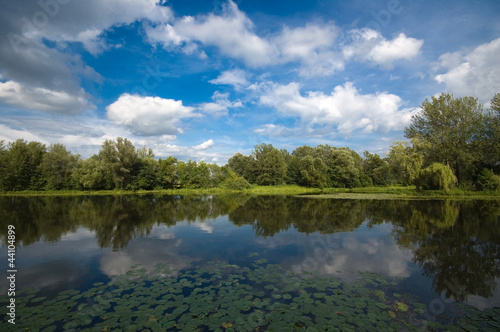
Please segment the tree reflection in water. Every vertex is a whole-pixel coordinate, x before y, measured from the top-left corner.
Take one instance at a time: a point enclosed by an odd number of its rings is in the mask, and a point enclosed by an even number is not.
[[[40,241],[57,242],[66,234],[74,232],[81,227],[95,232],[100,248],[111,248],[115,251],[125,247],[133,238],[148,235],[155,225],[173,226],[180,222],[201,222],[227,215],[229,220],[236,226],[251,225],[257,236],[270,237],[293,228],[302,233],[313,233],[330,234],[355,230],[366,221],[368,227],[385,223],[393,224],[393,234],[399,246],[412,250],[414,262],[422,267],[424,274],[432,278],[434,290],[461,302],[471,295],[477,295],[487,298],[492,296],[496,286],[495,278],[500,277],[500,201],[472,201],[352,200],[342,200],[280,196],[223,195],[217,196],[176,196],[130,195],[126,196],[31,197],[0,197],[0,237],[5,245],[7,236],[7,227],[10,223],[16,227],[16,240],[19,245],[26,246]]]

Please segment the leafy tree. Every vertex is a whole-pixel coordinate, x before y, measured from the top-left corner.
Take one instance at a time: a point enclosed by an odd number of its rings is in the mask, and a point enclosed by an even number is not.
[[[70,189],[74,187],[71,176],[77,165],[78,164],[79,156],[72,155],[70,151],[69,152],[63,144],[54,144],[49,147],[48,152],[43,155],[41,163],[39,166],[41,180],[44,184],[44,187],[49,190],[55,190]]]
[[[490,111],[487,115],[487,141],[481,149],[483,158],[484,161],[482,165],[478,165],[478,169],[482,169],[480,167],[492,168],[498,173],[500,173],[500,93],[497,93],[491,101]]]
[[[300,184],[301,179],[300,168],[300,160],[297,156],[293,155],[292,155],[288,161],[287,164],[287,171],[285,179],[286,184]]]
[[[221,167],[214,163],[215,164],[208,164],[209,172],[210,176],[209,181],[209,187],[214,188],[220,186],[221,183],[226,180],[229,176],[228,171],[229,173],[229,169],[226,165]]]
[[[496,175],[495,175],[493,171],[485,168],[481,173],[478,180],[478,185],[480,190],[487,191],[499,191],[500,189],[500,176]]]
[[[373,185],[378,186],[385,186],[390,184],[389,170],[389,166],[388,162],[384,160],[377,154],[372,154],[368,151],[364,151],[363,171],[371,180]]]
[[[500,93],[497,93],[493,98],[491,101],[491,109],[497,112],[500,117]]]
[[[210,170],[208,164],[202,161],[198,164],[196,161],[188,160],[187,164],[181,161],[177,165],[177,169],[179,176],[180,183],[183,187],[196,189],[203,188],[207,188],[210,181]]]
[[[450,94],[444,93],[437,97],[432,97],[431,101],[427,100],[421,105],[422,111],[412,117],[412,124],[404,130],[406,137],[412,139],[416,138],[426,143],[426,161],[428,165],[437,162],[450,166],[460,182],[467,176],[474,161],[480,158],[481,153],[479,146],[485,135],[485,118],[482,107],[474,97],[455,98]]]
[[[409,142],[405,142],[397,141],[392,145],[387,158],[390,173],[395,182],[405,185],[414,184],[423,165],[424,157],[415,146],[411,146]]]
[[[426,168],[420,171],[418,176],[416,180],[419,186],[420,187],[425,190],[448,190],[452,188],[455,184],[457,180],[453,173],[451,169],[448,165],[444,165],[440,163],[434,163]]]
[[[256,161],[253,156],[247,156],[240,153],[236,153],[235,155],[228,160],[228,167],[234,171],[237,174],[244,177],[248,181],[252,183],[256,182]]]
[[[260,185],[275,185],[283,183],[286,175],[286,165],[285,158],[282,152],[271,145],[263,143],[264,144],[256,145],[253,153],[256,163],[256,183]]]
[[[250,188],[250,185],[243,176],[238,176],[232,169],[228,168],[227,168],[227,177],[220,185],[221,188],[224,188],[234,190],[242,190]]]
[[[107,181],[107,175],[106,168],[102,161],[97,158],[99,157],[95,155],[85,160],[79,160],[76,167],[71,176],[73,181],[78,187],[78,189],[94,190],[98,190],[109,189]]]
[[[99,159],[103,162],[106,169],[107,177],[107,185],[110,189],[117,188],[122,190],[133,181],[134,177],[138,172],[139,158],[132,143],[126,139],[118,137],[116,141],[108,140],[104,142],[98,155]],[[110,183],[110,179],[113,184]]]
[[[361,173],[360,169],[361,157],[355,152],[347,148],[337,148],[331,150],[330,156],[328,160],[328,171],[330,187],[351,188],[360,186],[360,177]]]
[[[313,158],[310,154],[300,159],[299,163],[300,177],[301,177],[300,184],[305,186],[312,187],[317,187],[321,188],[326,187],[327,183],[327,173],[326,175],[327,168],[326,164],[318,157]]]
[[[158,184],[161,188],[168,189],[173,189],[180,185],[178,172],[177,167],[178,160],[174,157],[171,156],[166,159],[158,159]]]
[[[37,184],[39,179],[38,168],[46,151],[46,147],[42,143],[36,142],[28,142],[22,139],[19,139],[14,142],[9,143],[7,150],[2,151],[1,176],[1,183],[0,185],[3,190],[15,190],[38,189]]]
[[[136,188],[139,189],[151,190],[155,188],[157,184],[157,180],[158,170],[159,166],[157,161],[153,158],[148,156],[148,157],[140,159],[140,165],[139,170],[134,187],[138,187]]]

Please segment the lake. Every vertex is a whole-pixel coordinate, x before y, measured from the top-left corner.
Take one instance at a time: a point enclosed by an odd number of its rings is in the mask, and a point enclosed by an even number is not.
[[[499,331],[500,325],[500,201],[412,200],[344,200],[289,196],[255,196],[233,194],[216,196],[166,196],[144,195],[56,197],[0,197],[2,251],[0,259],[5,262],[4,275],[8,275],[8,225],[15,226],[15,296],[8,296],[9,281],[1,282],[2,331],[116,330],[133,331],[361,331],[442,330]],[[9,323],[9,303],[15,298],[15,325]]]

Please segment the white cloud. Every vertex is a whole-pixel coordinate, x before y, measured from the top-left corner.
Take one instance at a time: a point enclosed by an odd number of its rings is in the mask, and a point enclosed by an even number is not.
[[[4,83],[0,82],[0,102],[6,103],[23,109],[40,110],[50,113],[67,114],[77,114],[89,109],[93,109],[96,107],[88,102],[85,92],[81,89],[78,95],[71,94],[67,92],[51,90],[45,88],[25,86],[19,83],[12,81],[8,81]]]
[[[228,70],[223,72],[215,79],[208,81],[213,84],[220,85],[231,85],[238,89],[239,89],[243,86],[248,86],[249,83],[246,77],[246,72],[240,69],[236,69],[232,70]]]
[[[309,24],[303,27],[291,28],[285,26],[282,31],[273,41],[280,53],[280,61],[285,62],[298,61],[303,65],[298,72],[303,76],[312,76],[331,75],[334,71],[343,69],[344,65],[342,54],[333,51],[337,37],[339,29],[332,24],[327,24],[323,26],[315,24]]]
[[[59,42],[81,42],[88,51],[93,54],[98,54],[108,48],[105,41],[102,37],[102,33],[114,26],[127,25],[145,19],[151,22],[162,22],[169,21],[173,16],[171,9],[165,6],[159,6],[157,0],[89,0],[84,3],[80,2],[71,2],[65,6],[60,6],[60,10],[64,12],[64,15],[54,15],[50,23],[40,29],[34,29],[31,33],[47,39]]]
[[[15,129],[0,123],[0,141],[10,142],[14,142],[18,139],[24,139],[28,141],[36,141],[47,145],[48,141],[37,135],[26,130],[22,129]]]
[[[81,79],[86,78],[98,83],[103,79],[91,68],[85,65],[79,55],[73,55],[67,43],[81,43],[86,50],[95,55],[109,48],[106,39],[106,32],[113,27],[127,25],[140,20],[151,22],[166,22],[172,18],[171,8],[160,6],[157,0],[89,0],[84,2],[78,1],[44,1],[29,0],[15,3],[2,2],[3,18],[0,27],[0,33],[5,36],[0,42],[0,57],[2,61],[2,76],[7,82],[2,87],[2,102],[26,109],[38,109],[46,112],[74,114],[93,107],[88,96],[81,87]],[[47,42],[56,46],[47,46]],[[14,90],[16,95],[11,94]]]
[[[337,86],[331,94],[327,95],[322,92],[309,91],[304,97],[300,92],[300,85],[294,82],[287,85],[270,84],[267,91],[259,98],[262,105],[274,107],[283,115],[300,119],[302,125],[310,129],[313,135],[315,128],[324,129],[325,127],[334,128],[341,134],[347,134],[358,130],[364,133],[381,132],[387,132],[393,130],[401,130],[411,121],[411,115],[417,110],[411,109],[400,109],[402,102],[401,97],[385,92],[361,95],[352,83],[347,83],[342,86]]]
[[[435,80],[439,83],[444,83],[448,91],[460,96],[473,96],[478,98],[482,102],[488,102],[494,95],[500,91],[500,37],[488,43],[483,44],[466,54],[459,52],[443,54],[440,58],[440,67],[445,68],[447,72],[435,76]]]
[[[418,55],[423,44],[423,40],[418,40],[414,38],[407,37],[404,33],[400,33],[397,37],[391,40],[386,40],[378,31],[365,28],[360,30],[350,30],[350,36],[353,41],[343,48],[343,53],[347,60],[351,58],[376,64],[388,69],[392,68],[397,60],[410,60],[414,58]]]
[[[200,42],[206,45],[215,46],[224,54],[230,57],[243,60],[249,66],[256,67],[269,64],[273,57],[273,48],[266,40],[259,37],[253,31],[253,23],[244,13],[240,11],[234,2],[230,1],[223,6],[222,15],[211,14],[201,17],[193,17],[187,16],[179,20],[174,24],[173,28],[158,26],[154,28],[148,28],[146,32],[150,41],[160,42],[168,47],[174,44],[189,40]],[[164,32],[162,36],[162,29]]]
[[[228,109],[231,108],[241,107],[243,106],[240,101],[232,102],[228,99],[230,93],[221,93],[218,91],[216,91],[211,98],[215,102],[203,103],[199,106],[199,109],[206,113],[216,117],[222,116],[228,114]]]
[[[211,139],[208,140],[198,145],[194,146],[193,145],[193,149],[198,150],[203,150],[208,149],[208,148],[213,146],[214,144],[213,140]]]
[[[167,50],[171,50],[175,47],[183,47],[194,42],[209,46],[215,46],[224,54],[232,58],[241,60],[250,67],[259,67],[294,62],[302,63],[299,72],[302,76],[309,76],[328,75],[339,69],[343,69],[343,57],[341,53],[333,51],[339,28],[329,22],[323,26],[316,24],[309,24],[303,27],[293,28],[286,27],[277,35],[264,37],[258,36],[254,31],[253,22],[242,12],[238,8],[234,2],[230,1],[223,6],[223,11],[221,15],[212,14],[195,17],[187,16],[177,19],[173,26],[169,23],[146,27],[146,33],[151,43],[161,43]],[[243,72],[236,70],[224,72],[219,78],[210,81],[215,84],[230,84],[238,87],[247,83]]]
[[[158,97],[144,97],[137,95],[132,95],[125,93],[119,97],[117,101],[106,107],[107,113],[107,117],[115,124],[124,126],[134,134],[147,136],[150,135],[175,135],[183,132],[181,128],[179,127],[182,119],[201,116],[193,112],[194,108],[192,107],[183,106],[182,101],[178,101],[170,99],[165,99]]]

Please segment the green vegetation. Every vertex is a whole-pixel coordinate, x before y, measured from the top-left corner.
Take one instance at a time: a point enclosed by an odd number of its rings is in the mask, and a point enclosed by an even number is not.
[[[91,288],[66,290],[51,298],[41,296],[37,290],[31,289],[20,292],[16,299],[16,326],[6,323],[7,315],[3,320],[3,330],[42,330],[46,331],[79,329],[97,331],[121,330],[126,331],[152,330],[251,331],[269,330],[278,331],[309,331],[326,330],[389,331],[429,329],[435,331],[461,331],[463,327],[470,331],[497,331],[500,326],[500,308],[493,308],[482,312],[469,305],[460,305],[462,311],[455,322],[449,323],[440,318],[432,321],[426,320],[427,306],[417,302],[412,296],[397,293],[399,279],[390,279],[378,274],[365,272],[353,283],[345,283],[336,278],[310,274],[304,277],[285,270],[281,266],[268,263],[266,259],[256,259],[249,268],[223,262],[210,262],[199,268],[173,272],[166,263],[157,263],[153,272],[137,265],[125,274],[117,276],[109,283],[97,282]],[[9,298],[5,296],[0,296],[0,303],[5,307]]]
[[[333,147],[328,145],[300,146],[290,153],[285,149],[280,150],[269,144],[256,145],[252,154],[247,156],[237,153],[224,166],[194,161],[182,162],[171,156],[165,159],[156,159],[152,150],[144,147],[138,149],[127,139],[106,140],[97,154],[85,160],[70,153],[62,144],[54,144],[47,149],[42,143],[19,140],[5,145],[0,141],[0,191],[13,192],[28,190],[41,191],[67,190],[94,191],[108,190],[129,191],[178,189],[213,192],[218,190],[288,192],[289,188],[283,185],[295,185],[320,190],[334,188],[362,188],[376,186],[415,185],[416,189],[449,191],[456,187],[462,190],[500,192],[500,93],[491,102],[491,109],[487,111],[473,97],[455,98],[447,93],[423,102],[420,113],[413,117],[411,125],[405,129],[405,135],[410,141],[393,143],[385,159],[366,150],[362,156],[347,147]],[[280,186],[275,189],[256,189],[252,186]]]

